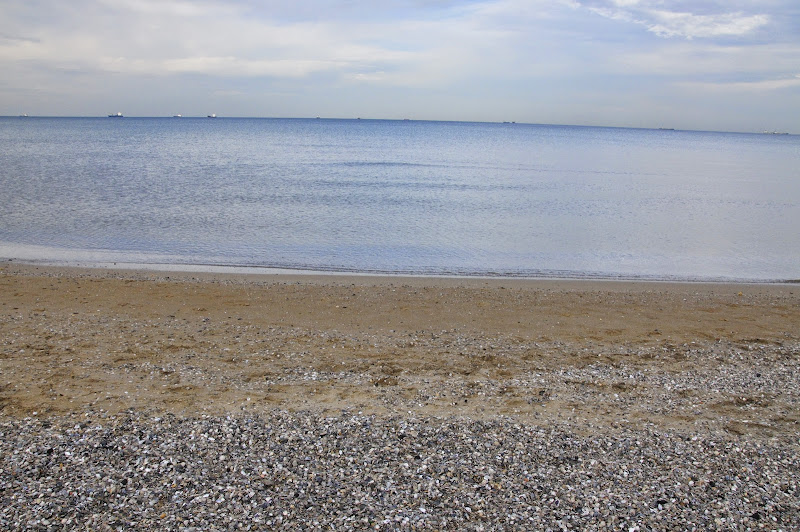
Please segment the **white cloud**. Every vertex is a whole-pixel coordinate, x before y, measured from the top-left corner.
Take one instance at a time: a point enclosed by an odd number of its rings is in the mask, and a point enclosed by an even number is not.
[[[225,16],[238,13],[236,9],[223,3],[205,2],[182,0],[97,0],[102,4],[115,10],[123,10],[135,14],[160,17],[164,16],[175,17],[194,17]]]
[[[611,0],[610,5],[606,2],[584,2],[590,11],[609,19],[636,24],[661,37],[683,37],[689,39],[729,36],[738,37],[751,34],[756,30],[770,23],[771,19],[767,14],[761,13],[748,14],[740,11],[732,12],[725,11],[707,14],[702,14],[674,9],[664,9],[665,2],[656,1],[622,0]]]
[[[609,65],[616,71],[629,73],[634,72],[644,75],[652,74],[660,76],[679,77],[704,75],[709,76],[727,75],[732,76],[757,73],[761,76],[779,73],[791,73],[797,69],[797,57],[800,57],[800,44],[765,44],[746,46],[724,46],[686,41],[675,43],[669,42],[641,51],[626,51],[609,59]]]
[[[0,0],[0,66],[7,75],[0,85],[0,111],[16,113],[18,104],[30,112],[39,93],[61,94],[60,100],[39,97],[38,104],[59,113],[92,112],[101,98],[131,113],[136,104],[145,113],[160,103],[167,112],[189,100],[227,114],[303,113],[365,116],[364,106],[373,105],[372,115],[420,115],[416,109],[453,119],[496,117],[530,109],[529,121],[587,122],[602,109],[626,109],[625,117],[635,116],[628,102],[641,101],[637,109],[647,111],[657,102],[670,109],[669,90],[687,100],[702,91],[729,91],[749,97],[746,91],[795,89],[799,44],[795,0],[738,0],[733,4],[715,0],[423,0],[415,2],[348,0],[75,0]],[[793,92],[782,90],[787,108],[796,109]],[[85,101],[80,111],[68,111],[71,101]],[[673,91],[676,84],[688,90]]]
[[[716,82],[694,82],[690,81],[677,83],[675,85],[683,88],[696,89],[713,92],[770,92],[783,89],[800,88],[800,74],[791,78],[769,79],[754,81]]]
[[[217,76],[249,77],[266,76],[295,78],[334,70],[349,71],[408,62],[414,53],[392,49],[380,43],[381,36],[373,26],[354,23],[297,22],[291,23],[250,17],[234,8],[210,3],[172,2],[145,0],[100,0],[106,8],[85,13],[65,12],[61,25],[54,27],[30,27],[33,36],[25,39],[11,36],[0,40],[0,62],[32,62],[49,67],[136,74],[196,73]]]
[[[176,73],[200,73],[221,76],[264,76],[287,77],[302,77],[312,73],[336,68],[339,64],[332,61],[281,59],[277,60],[251,60],[230,56],[225,57],[194,57],[166,60],[158,64],[149,64],[144,68],[145,72],[160,68],[163,72]]]
[[[697,37],[738,36],[746,35],[769,23],[769,17],[763,14],[747,15],[740,12],[734,13],[726,13],[714,15],[696,15],[689,13],[654,10],[648,12],[654,21],[647,24],[648,29],[657,35],[665,37],[681,36],[691,39]]]

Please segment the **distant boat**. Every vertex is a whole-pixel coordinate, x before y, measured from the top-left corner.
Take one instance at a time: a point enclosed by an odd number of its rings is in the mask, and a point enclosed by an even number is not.
[[[123,116],[124,115],[120,112],[119,112],[115,114],[109,114],[108,117],[117,118],[122,118]]]
[[[777,135],[788,135],[788,132],[769,131],[765,131],[762,133],[766,134]]]
[[[19,117],[28,117],[28,114],[26,113],[22,113],[24,114],[19,115]]]
[[[211,114],[206,116],[209,118],[215,118],[218,116],[215,114]]]
[[[182,116],[181,114],[177,114],[172,116],[175,118],[181,118]]]

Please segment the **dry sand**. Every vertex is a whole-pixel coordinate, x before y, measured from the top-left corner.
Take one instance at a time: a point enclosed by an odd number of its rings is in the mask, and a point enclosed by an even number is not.
[[[719,430],[750,439],[774,439],[796,447],[800,433],[800,285],[766,285],[285,275],[231,275],[43,267],[7,262],[0,269],[0,417],[63,416],[87,411],[117,413],[131,409],[186,415],[308,410],[315,412],[437,416],[488,419],[501,415],[540,425],[561,421],[591,431],[640,426],[693,431]]]

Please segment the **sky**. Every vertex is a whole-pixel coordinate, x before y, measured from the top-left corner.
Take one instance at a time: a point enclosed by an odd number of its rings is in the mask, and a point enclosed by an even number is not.
[[[733,131],[800,131],[800,1],[796,0],[465,0],[279,0],[0,0],[0,115],[95,116],[121,112],[128,116],[201,116],[322,117],[492,121]]]

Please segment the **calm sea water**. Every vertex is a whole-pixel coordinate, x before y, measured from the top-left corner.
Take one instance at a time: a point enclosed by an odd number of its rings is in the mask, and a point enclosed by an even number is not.
[[[0,257],[61,262],[244,266],[341,271],[427,274],[735,280],[800,279],[800,136],[719,133],[511,124],[309,119],[249,119],[129,118],[0,118]]]

